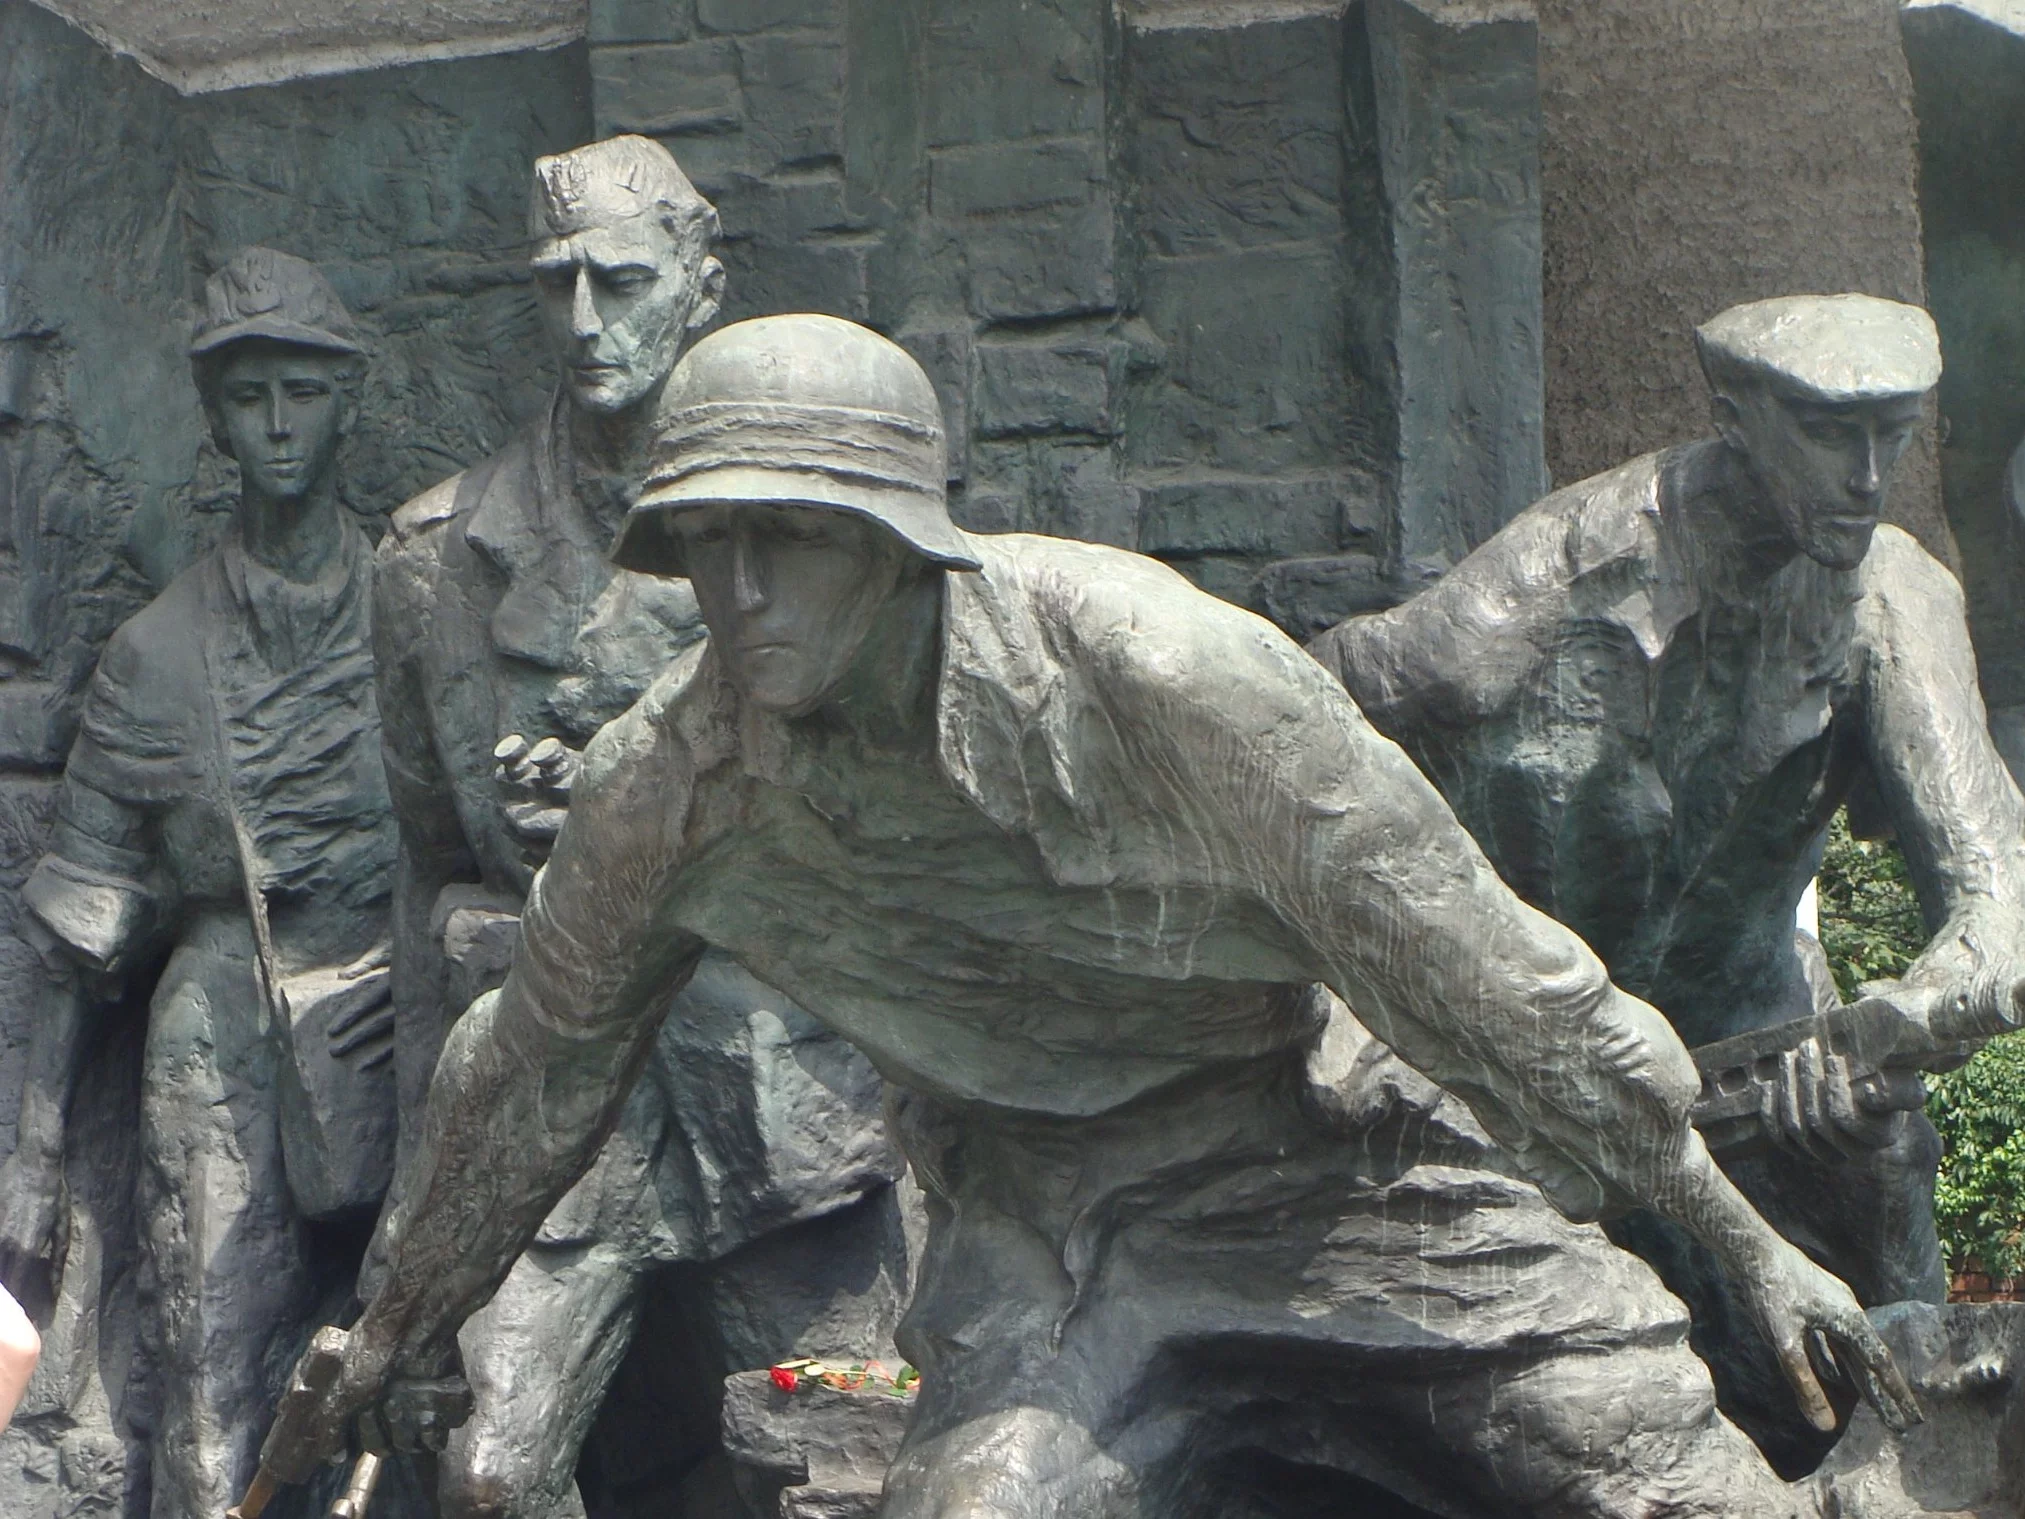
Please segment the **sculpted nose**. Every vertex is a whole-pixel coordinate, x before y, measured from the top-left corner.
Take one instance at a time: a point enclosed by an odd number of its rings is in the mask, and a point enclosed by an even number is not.
[[[753,551],[749,534],[738,530],[733,536],[733,578],[734,604],[739,611],[748,613],[763,609],[770,600],[763,568]]]
[[[278,386],[270,394],[268,401],[269,415],[267,432],[270,438],[278,440],[289,437],[291,430],[285,411],[283,394]]]
[[[1866,435],[1861,459],[1849,482],[1849,489],[1853,495],[1866,498],[1876,495],[1882,484],[1883,468],[1879,440],[1873,432]]]
[[[595,304],[591,287],[589,269],[579,266],[574,287],[571,329],[576,338],[587,341],[596,338],[603,329]]]

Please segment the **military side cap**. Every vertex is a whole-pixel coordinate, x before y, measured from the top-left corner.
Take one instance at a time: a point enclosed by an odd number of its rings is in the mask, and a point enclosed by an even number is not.
[[[1724,366],[1756,371],[1800,394],[1832,405],[1923,394],[1937,383],[1943,370],[1938,334],[1930,315],[1919,307],[1860,294],[1792,296],[1747,303],[1726,310],[1698,329],[1697,340],[1705,356]]]
[[[237,252],[206,284],[204,308],[194,330],[190,353],[195,358],[241,340],[263,338],[340,353],[359,353],[363,351],[354,321],[321,271],[308,261],[257,245]]]

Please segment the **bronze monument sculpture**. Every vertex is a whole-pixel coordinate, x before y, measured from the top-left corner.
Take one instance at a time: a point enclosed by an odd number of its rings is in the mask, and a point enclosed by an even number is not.
[[[454,1028],[444,1050],[377,1293],[338,1347],[334,1380],[275,1427],[263,1454],[275,1476],[296,1480],[365,1414],[369,1442],[438,1442],[462,1411],[453,1340],[617,1121],[672,992],[713,945],[792,993],[864,1049],[894,1086],[897,1128],[930,1200],[930,1246],[902,1342],[924,1371],[920,1407],[886,1489],[888,1519],[1236,1513],[1262,1466],[1308,1470],[1339,1506],[1397,1481],[1453,1507],[1554,1515],[1850,1513],[1827,1484],[1787,1487],[1715,1406],[1675,1305],[1641,1264],[1576,1221],[1639,1205],[1690,1228],[1731,1269],[1815,1420],[1830,1421],[1809,1341],[1897,1424],[1915,1416],[1902,1380],[1848,1290],[1771,1231],[1715,1166],[1687,1121],[1697,1075],[1663,1018],[1613,985],[1585,945],[1511,893],[1404,754],[1372,732],[1334,681],[1279,633],[1135,554],[1056,539],[965,535],[947,517],[940,413],[926,376],[899,348],[847,322],[804,315],[741,323],[699,343],[668,384],[661,445],[614,557],[634,570],[691,578],[709,634],[590,746],[552,859],[532,887],[513,973]],[[1470,1105],[1438,1126],[1398,1094],[1412,1083],[1314,983],[1336,991],[1366,1026]],[[1424,1189],[1423,1139],[1438,1171],[1470,1139],[1485,1182],[1463,1199]]]
[[[1838,1000],[1817,943],[1793,929],[1833,813],[1851,797],[1890,822],[1906,852],[1933,938],[1903,981],[1876,990],[1923,1026],[1931,1008],[2025,968],[2025,807],[1989,737],[1958,585],[1909,535],[1879,521],[1892,473],[1940,371],[1939,343],[1925,311],[1864,295],[1767,300],[1726,310],[1698,332],[1718,436],[1648,456],[1540,501],[1415,601],[1327,632],[1313,647],[1379,729],[1408,749],[1520,896],[1581,933],[1622,986],[1655,1004],[1692,1047],[1801,1019]],[[1910,1070],[1855,1070],[1843,1055],[1800,1040],[1757,1094],[1765,1141],[1724,1159],[1725,1169],[1779,1231],[1848,1282],[1866,1305],[1946,1295],[1931,1205],[1939,1145]],[[1822,1454],[1721,1267],[1677,1228],[1641,1216],[1622,1231],[1690,1304],[1727,1407],[1785,1461],[1806,1468]]]
[[[614,569],[605,556],[638,486],[661,392],[685,345],[715,318],[723,288],[715,214],[659,143],[620,136],[537,163],[531,204],[532,270],[560,374],[550,407],[502,451],[400,508],[381,552],[376,633],[388,769],[401,830],[394,967],[405,1116],[415,1123],[448,1024],[505,973],[515,918],[564,814],[582,746],[704,632],[686,583]],[[599,1164],[544,1223],[528,1257],[461,1337],[476,1410],[443,1454],[439,1487],[445,1515],[547,1518],[582,1512],[574,1481],[578,1450],[631,1341],[649,1275],[669,1263],[703,1263],[887,1189],[900,1167],[878,1124],[878,1079],[856,1054],[781,997],[721,957],[706,966],[666,1024],[635,1098]],[[864,1280],[833,1292],[836,1312],[862,1315],[841,1344],[797,1345],[793,1304],[755,1275],[746,1294],[772,1345],[726,1328],[730,1351],[761,1363],[803,1348],[871,1352],[888,1337],[905,1289],[905,1260],[882,1212],[859,1207],[806,1273]],[[711,1381],[708,1356],[672,1343],[660,1349]],[[700,1284],[696,1312],[709,1318],[710,1286]]]
[[[60,1200],[64,1113],[97,1007],[130,971],[169,951],[150,1003],[142,1102],[140,1196],[163,1405],[153,1441],[153,1513],[167,1519],[222,1512],[251,1474],[269,1413],[269,1360],[302,1340],[319,1305],[307,1218],[370,1217],[391,1175],[395,1123],[387,930],[396,831],[382,771],[370,641],[372,548],[337,496],[337,453],[352,423],[362,351],[350,317],[321,274],[305,261],[256,246],[237,255],[210,280],[191,353],[212,435],[240,469],[240,499],[227,539],[118,630],[101,659],[64,775],[55,837],[23,893],[49,967],[48,1003],[33,1040],[19,1145],[0,1177],[0,1270],[10,1281],[51,1251]]]

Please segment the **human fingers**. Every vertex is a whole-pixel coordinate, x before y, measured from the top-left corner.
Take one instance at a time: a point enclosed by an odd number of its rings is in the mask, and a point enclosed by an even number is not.
[[[1801,1095],[1801,1080],[1798,1050],[1786,1050],[1781,1054],[1779,1084],[1779,1129],[1788,1143],[1798,1147],[1805,1147],[1808,1134],[1804,1106]]]
[[[1774,1338],[1774,1350],[1782,1370],[1798,1401],[1803,1415],[1813,1427],[1823,1432],[1833,1432],[1836,1422],[1833,1409],[1813,1368],[1804,1343],[1804,1333],[1796,1326],[1788,1326]]]
[[[1831,1122],[1825,1095],[1824,1053],[1817,1039],[1809,1038],[1798,1049],[1797,1069],[1799,1080],[1799,1097],[1806,1134],[1811,1140],[1829,1135]]]
[[[1889,1429],[1899,1434],[1923,1421],[1924,1414],[1916,1395],[1889,1350],[1867,1317],[1858,1311],[1825,1331],[1840,1365]]]

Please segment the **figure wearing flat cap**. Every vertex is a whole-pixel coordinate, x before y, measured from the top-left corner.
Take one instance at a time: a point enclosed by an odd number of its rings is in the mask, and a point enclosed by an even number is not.
[[[1410,604],[1336,627],[1313,646],[1378,728],[1407,747],[1520,896],[1581,933],[1623,987],[1655,1003],[1691,1047],[1804,1016],[1835,997],[1818,945],[1793,927],[1832,816],[1860,787],[1875,793],[1903,845],[1934,938],[1893,994],[1910,1010],[1967,988],[1979,974],[2014,975],[2025,955],[2025,807],[1988,738],[1958,584],[1904,532],[1879,522],[1889,480],[1940,370],[1937,337],[1924,311],[1862,296],[1784,298],[1730,309],[1698,333],[1718,436],[1641,458],[1543,499]],[[1853,1084],[1845,1061],[1802,1046],[1761,1093],[1769,1150],[1725,1163],[1765,1216],[1871,1305],[1945,1293],[1931,1201],[1938,1146],[1916,1077]],[[1625,1228],[1696,1311],[1697,1335],[1731,1407],[1784,1459],[1799,1465],[1819,1456],[1720,1269],[1678,1232],[1641,1218]]]
[[[669,383],[662,444],[616,557],[640,571],[691,577],[709,634],[590,746],[555,853],[532,887],[513,973],[454,1029],[439,1067],[382,1287],[343,1343],[333,1388],[278,1425],[265,1452],[284,1476],[306,1471],[367,1407],[412,1439],[458,1323],[490,1292],[620,1113],[670,997],[713,946],[792,995],[866,1052],[896,1089],[896,1125],[929,1198],[930,1239],[901,1343],[924,1372],[919,1404],[883,1498],[886,1519],[1152,1519],[1258,1512],[1262,1493],[1314,1513],[1361,1513],[1376,1482],[1437,1512],[1695,1519],[1856,1513],[1818,1485],[1789,1489],[1715,1406],[1677,1305],[1643,1264],[1579,1219],[1641,1205],[1684,1223],[1722,1255],[1826,1420],[1802,1342],[1816,1332],[1894,1421],[1910,1396],[1850,1293],[1769,1229],[1716,1168],[1687,1120],[1696,1071],[1661,1015],[1614,986],[1580,939],[1512,894],[1404,753],[1371,731],[1337,682],[1272,627],[1134,553],[1043,537],[966,535],[946,514],[944,442],[933,387],[903,350],[852,323],[801,315],[746,322],[699,342]],[[1458,1097],[1447,1108],[1364,1034],[1315,984],[1330,986],[1379,1037]],[[1457,1165],[1479,1178],[1466,1197],[1441,1190]]]
[[[25,917],[52,971],[49,1001],[34,1037],[16,1150],[0,1183],[0,1251],[10,1280],[50,1249],[60,1199],[64,1114],[95,1010],[127,976],[162,967],[150,1001],[142,1097],[139,1193],[161,1406],[152,1444],[153,1513],[165,1519],[221,1514],[251,1473],[272,1402],[275,1360],[305,1336],[322,1287],[306,1220],[372,1217],[391,1175],[395,1123],[387,932],[396,835],[382,767],[370,643],[372,549],[338,496],[338,449],[353,424],[361,343],[338,297],[310,263],[251,247],[211,278],[191,354],[211,435],[240,468],[240,500],[226,540],[114,633],[94,674],[60,791],[54,839],[24,888]]]
[[[561,374],[551,406],[501,452],[402,507],[381,550],[377,641],[389,771],[402,833],[395,970],[405,1116],[415,1124],[448,1025],[505,973],[524,896],[560,825],[582,747],[704,633],[687,583],[616,570],[606,557],[641,478],[660,394],[685,345],[715,318],[723,287],[714,213],[662,146],[623,136],[537,162],[530,222],[539,298]],[[907,1274],[890,1210],[900,1159],[882,1133],[877,1076],[849,1047],[726,957],[707,963],[668,1019],[632,1105],[596,1168],[543,1225],[528,1256],[461,1338],[476,1411],[445,1450],[439,1484],[445,1515],[546,1519],[581,1511],[574,1481],[578,1452],[631,1340],[649,1278],[670,1265],[710,1266],[761,1240],[781,1260],[799,1233],[824,1239],[785,1283],[749,1259],[725,1267],[735,1281],[692,1270],[686,1312],[717,1329],[722,1349],[681,1338],[655,1350],[698,1387],[796,1353],[869,1356],[889,1336]],[[696,1461],[717,1443],[714,1412],[696,1430],[671,1432],[667,1465]]]

